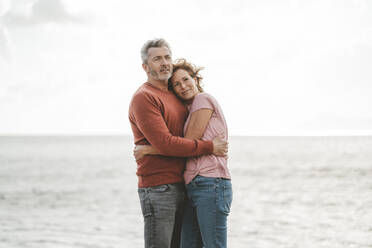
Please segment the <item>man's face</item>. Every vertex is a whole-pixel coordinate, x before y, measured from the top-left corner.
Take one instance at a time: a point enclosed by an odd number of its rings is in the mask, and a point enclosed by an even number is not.
[[[152,79],[160,81],[169,81],[167,80],[171,77],[172,69],[172,59],[169,51],[168,48],[164,47],[153,47],[148,50],[148,62],[143,66],[145,70]]]

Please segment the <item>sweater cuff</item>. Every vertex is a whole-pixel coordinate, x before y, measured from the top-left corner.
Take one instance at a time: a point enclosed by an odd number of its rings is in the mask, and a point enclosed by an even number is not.
[[[209,155],[213,153],[213,142],[209,140],[205,141],[199,141],[199,143],[202,155]]]

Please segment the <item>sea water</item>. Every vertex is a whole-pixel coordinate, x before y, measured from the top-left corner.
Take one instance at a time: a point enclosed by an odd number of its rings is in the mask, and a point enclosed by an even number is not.
[[[228,245],[233,248],[276,248],[281,247],[372,248],[372,137],[356,137],[230,137],[229,166],[231,171],[234,197],[228,224]],[[143,222],[137,192],[136,164],[132,154],[133,145],[131,136],[2,136],[0,140],[0,248],[7,248],[78,248],[82,247],[96,248],[143,247]]]

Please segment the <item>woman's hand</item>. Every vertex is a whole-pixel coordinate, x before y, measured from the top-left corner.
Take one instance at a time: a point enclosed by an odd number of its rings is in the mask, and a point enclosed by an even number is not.
[[[137,145],[134,147],[133,154],[136,160],[137,161],[141,159],[146,155],[149,154],[149,147],[152,147],[148,145]]]
[[[213,140],[213,154],[217,156],[227,156],[228,148],[228,142],[226,141],[224,136],[220,134],[215,138]]]

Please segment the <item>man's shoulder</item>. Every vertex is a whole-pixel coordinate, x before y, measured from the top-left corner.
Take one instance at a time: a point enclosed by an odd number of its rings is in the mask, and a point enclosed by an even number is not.
[[[154,91],[146,84],[148,83],[144,83],[139,87],[133,95],[132,100],[133,101],[137,100],[135,99],[143,100],[152,96],[154,96],[156,95]]]
[[[148,84],[150,83],[144,83],[143,85],[139,87],[135,93],[133,95],[130,104],[130,109],[137,108],[139,105],[142,110],[147,106],[149,106],[159,108],[159,107],[164,105],[165,104],[169,104],[173,102],[171,98],[168,96],[173,96],[173,94],[166,94],[162,93],[158,90],[154,89],[155,88]]]
[[[135,92],[133,95],[134,96],[138,95],[147,94],[145,93],[150,91],[149,90],[147,86],[147,83],[143,83]]]

